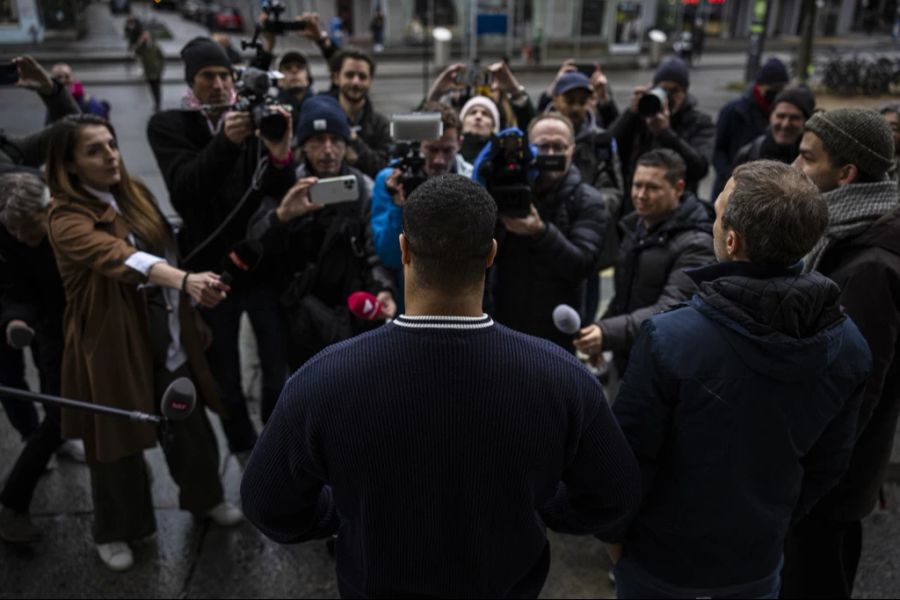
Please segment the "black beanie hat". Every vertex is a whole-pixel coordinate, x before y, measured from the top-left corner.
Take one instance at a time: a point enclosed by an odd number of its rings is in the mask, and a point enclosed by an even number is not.
[[[893,164],[894,145],[891,131],[885,119],[876,111],[871,109],[841,108],[822,113],[817,113],[806,122],[806,130],[816,134],[821,140],[831,158],[839,157],[854,165],[865,174],[875,177],[883,176]]]
[[[762,66],[759,70],[756,77],[756,83],[761,85],[786,84],[791,80],[787,69],[784,63],[780,60],[776,58],[769,58]]]
[[[787,89],[778,94],[772,104],[773,109],[778,104],[784,102],[792,104],[800,110],[804,115],[805,119],[809,119],[812,115],[815,109],[815,97],[812,91],[808,87],[802,86]]]
[[[225,50],[221,45],[207,37],[196,37],[187,43],[180,52],[185,64],[185,79],[188,85],[192,85],[194,77],[201,69],[211,66],[220,66],[231,69],[232,65]]]
[[[678,58],[670,58],[661,64],[656,70],[653,81],[653,85],[657,85],[660,81],[671,81],[677,83],[686,91],[689,86],[689,72],[687,64],[682,60]]]
[[[310,138],[321,133],[331,133],[342,137],[345,141],[349,141],[351,134],[346,113],[335,98],[326,94],[321,94],[308,99],[303,103],[296,135],[296,143],[301,146]]]

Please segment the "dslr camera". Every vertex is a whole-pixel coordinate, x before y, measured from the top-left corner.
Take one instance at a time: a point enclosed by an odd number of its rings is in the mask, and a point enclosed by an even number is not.
[[[261,135],[271,141],[278,141],[283,137],[289,125],[288,119],[275,108],[280,107],[290,112],[292,107],[279,104],[270,94],[270,90],[275,84],[274,80],[279,74],[271,73],[252,67],[247,67],[242,70],[236,84],[238,100],[231,106],[231,110],[249,112],[251,124],[254,129],[259,129]]]
[[[425,158],[420,149],[421,142],[439,139],[443,134],[443,126],[440,113],[415,112],[391,115],[390,132],[392,138],[395,142],[391,152],[391,159],[400,159],[394,166],[402,171],[399,178],[404,194],[407,198],[416,188],[427,180],[428,176],[425,171]]]
[[[263,26],[263,31],[280,35],[286,32],[302,30],[306,28],[306,23],[302,21],[281,21],[281,15],[285,10],[285,6],[281,0],[267,0],[262,3],[260,9],[268,16]]]
[[[509,128],[493,136],[476,160],[476,180],[483,184],[494,200],[501,215],[517,218],[525,217],[530,213],[533,197],[531,185],[541,172],[565,171],[565,156],[557,154],[551,155],[538,155],[536,148],[530,145],[525,134],[517,128]]]
[[[653,87],[640,97],[638,101],[638,111],[641,116],[649,118],[663,111],[668,102],[668,96],[666,90],[660,87]]]

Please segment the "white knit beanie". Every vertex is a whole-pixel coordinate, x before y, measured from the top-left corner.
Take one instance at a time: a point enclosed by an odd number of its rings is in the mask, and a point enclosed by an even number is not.
[[[493,100],[485,96],[474,96],[465,103],[460,112],[460,120],[463,122],[468,111],[476,106],[481,106],[487,109],[491,115],[493,123],[493,132],[498,133],[500,126],[500,117],[498,109]]]

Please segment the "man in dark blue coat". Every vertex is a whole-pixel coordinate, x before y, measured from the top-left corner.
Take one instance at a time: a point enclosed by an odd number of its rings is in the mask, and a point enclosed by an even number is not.
[[[643,506],[634,518],[609,540],[624,544],[612,546],[619,598],[730,597],[778,598],[784,541],[791,522],[804,515],[840,478],[850,459],[862,393],[872,362],[866,341],[841,308],[839,286],[818,273],[803,274],[799,260],[818,242],[829,220],[826,205],[812,181],[781,162],[761,161],[739,166],[716,202],[715,247],[719,263],[690,271],[700,290],[689,303],[644,322],[613,410],[640,462],[643,476]]]

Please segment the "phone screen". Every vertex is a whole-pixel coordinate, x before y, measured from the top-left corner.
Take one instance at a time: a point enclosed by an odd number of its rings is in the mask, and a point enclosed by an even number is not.
[[[581,63],[576,65],[577,70],[589,78],[592,76],[595,70],[595,65],[590,63]]]
[[[15,85],[18,81],[18,72],[17,67],[13,64],[0,65],[0,85]]]

